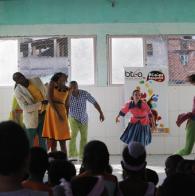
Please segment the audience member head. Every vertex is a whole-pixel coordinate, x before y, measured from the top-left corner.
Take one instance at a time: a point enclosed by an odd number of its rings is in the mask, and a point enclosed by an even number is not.
[[[14,177],[23,178],[26,173],[25,173],[28,166],[29,154],[29,144],[28,139],[22,127],[16,123],[12,121],[6,121],[0,123],[0,155],[1,159],[0,164],[0,175]]]
[[[107,166],[105,170],[106,173],[111,174],[113,173],[113,169],[111,165],[110,164],[108,165]]]
[[[61,151],[56,151],[48,153],[48,157],[50,163],[51,162],[55,160],[67,160],[67,154]]]
[[[131,175],[136,175],[140,174],[145,175],[146,157],[146,153],[145,148],[141,143],[137,142],[131,142],[128,146],[124,148],[122,155],[123,160],[121,162],[122,168],[124,169],[128,176]]]
[[[180,173],[190,174],[194,174],[193,168],[195,164],[195,160],[186,160],[184,159],[180,161],[177,166],[176,171]]]
[[[48,174],[49,178],[49,181],[52,186],[58,185],[60,184],[60,180],[63,178],[67,181],[71,181],[72,177],[74,177],[76,174],[76,170],[74,164],[66,160],[55,160],[50,163],[50,165]]]
[[[86,170],[90,170],[92,173],[97,174],[104,172],[105,172],[107,167],[108,167],[109,163],[109,153],[107,147],[103,142],[96,140],[95,140],[87,143],[84,149],[83,158],[83,166],[85,169]]]
[[[105,168],[105,173],[110,174],[114,173],[113,172],[113,169],[111,165],[110,164],[106,166],[108,167]],[[79,171],[79,175],[80,174],[86,171],[82,163]]]
[[[151,182],[155,185],[157,185],[159,181],[159,178],[157,172],[153,170],[146,168],[145,172],[146,180],[147,182]]]
[[[48,162],[48,157],[47,153],[43,148],[39,147],[32,147],[30,150],[30,163],[29,170],[32,181],[34,176],[36,180],[37,179],[39,178],[42,182],[45,173],[48,168],[49,163]]]
[[[176,155],[172,155],[167,158],[165,162],[165,172],[167,176],[171,175],[175,173],[176,173],[176,169],[178,164],[179,164],[179,162],[183,160],[183,157],[179,155],[175,154]]]
[[[159,188],[157,192],[157,196],[194,196],[195,194],[195,190],[194,185],[195,181],[195,177],[191,175],[182,173],[175,173],[175,174],[168,176],[167,177],[164,181],[163,183]]]
[[[98,177],[91,176],[88,176],[84,177],[80,177],[72,180],[71,184],[72,186],[72,191],[74,196],[104,196],[108,195],[105,193],[104,182],[102,178],[103,177],[96,176]]]

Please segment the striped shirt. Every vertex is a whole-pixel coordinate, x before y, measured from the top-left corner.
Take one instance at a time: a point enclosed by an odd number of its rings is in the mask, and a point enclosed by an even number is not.
[[[96,102],[95,98],[89,93],[87,91],[79,89],[79,93],[78,96],[71,95],[70,98],[69,115],[77,120],[82,124],[86,124],[88,123],[87,106],[87,101],[88,101],[93,104],[97,103]]]

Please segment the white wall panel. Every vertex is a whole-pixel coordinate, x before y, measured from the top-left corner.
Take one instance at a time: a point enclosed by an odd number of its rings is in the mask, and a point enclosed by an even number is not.
[[[89,87],[80,87],[87,90],[98,100],[98,101],[105,115],[105,120],[102,124],[99,120],[99,116],[98,113],[94,107],[90,104],[88,104],[89,124],[89,140],[95,139],[104,141],[108,145],[109,151],[113,154],[118,154],[122,152],[124,145],[119,138],[123,131],[123,121],[119,124],[115,124],[115,117],[119,111],[124,101],[123,94],[123,86],[109,87],[97,87],[91,86]],[[147,148],[148,154],[172,154],[176,152],[179,148],[182,148],[185,142],[185,123],[179,129],[175,123],[177,116],[180,112],[186,112],[191,111],[194,93],[194,86],[181,86],[179,87],[169,86],[169,104],[169,112],[168,112],[170,132],[169,134],[159,134],[153,135],[152,143]],[[0,120],[5,120],[8,118],[11,106],[12,97],[13,93],[13,87],[0,87]]]

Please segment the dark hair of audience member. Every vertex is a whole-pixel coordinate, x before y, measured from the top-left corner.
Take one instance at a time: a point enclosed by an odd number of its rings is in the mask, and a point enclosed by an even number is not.
[[[172,155],[167,158],[165,162],[165,172],[167,176],[171,175],[177,172],[176,171],[177,166],[179,163],[180,162],[183,160],[183,157],[179,155],[175,154],[176,155]]]
[[[54,160],[67,160],[67,154],[61,151],[54,151],[56,152],[52,152],[48,153],[49,162],[53,161]]]
[[[85,176],[85,177],[73,179],[71,183],[73,195],[76,196],[87,196],[94,187],[98,180],[98,178],[97,177],[89,176]],[[103,196],[104,195],[108,195],[104,193],[100,194]]]
[[[111,174],[113,173],[113,169],[111,165],[109,164],[108,164],[105,170],[106,173]]]
[[[82,163],[79,170],[79,174],[81,174],[86,171]]]
[[[194,196],[195,194],[195,190],[194,186],[195,182],[195,177],[192,175],[187,174],[183,173],[175,173],[175,174],[168,176],[167,177],[164,181],[162,185],[158,188],[156,196]]]
[[[111,165],[110,164],[108,165],[107,166],[105,170],[105,173],[110,174],[114,173],[113,172],[113,169]],[[84,171],[85,173],[85,169],[83,165],[81,163],[80,171],[79,169],[79,174],[83,173]]]
[[[49,171],[48,172],[49,182],[51,185],[52,186],[59,185],[60,183],[60,179],[64,178],[67,181],[71,181],[71,180],[76,174],[76,170],[74,164],[66,160],[55,160],[50,163]]]
[[[146,180],[147,182],[151,182],[155,184],[153,185],[157,185],[159,181],[159,178],[157,172],[153,170],[146,168],[145,173]]]
[[[109,153],[107,147],[103,142],[96,140],[95,140],[87,143],[84,149],[83,160],[83,166],[85,170],[89,170],[94,174],[99,174],[105,172],[109,164]]]
[[[194,174],[193,169],[194,164],[195,166],[195,160],[184,160],[186,159],[183,160],[178,163],[176,171],[180,173],[193,174]]]
[[[29,170],[31,178],[36,177],[36,178],[39,177],[41,179],[43,179],[45,173],[48,168],[49,164],[48,161],[48,157],[47,153],[43,148],[39,147],[32,147],[30,150],[30,163]]]
[[[28,139],[22,127],[16,123],[12,121],[6,121],[0,123],[0,155],[1,159],[0,164],[0,175],[8,176],[13,175],[17,173],[17,174],[21,171],[23,171],[23,176],[24,174],[26,166],[27,168],[27,163],[29,156],[29,144]]]

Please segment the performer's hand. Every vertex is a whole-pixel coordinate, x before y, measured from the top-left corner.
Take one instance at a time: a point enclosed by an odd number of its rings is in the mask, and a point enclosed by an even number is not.
[[[115,120],[117,124],[119,121],[120,123],[120,116],[117,116]]]
[[[100,113],[100,117],[99,117],[101,122],[103,122],[105,118],[104,117],[103,113]]]

